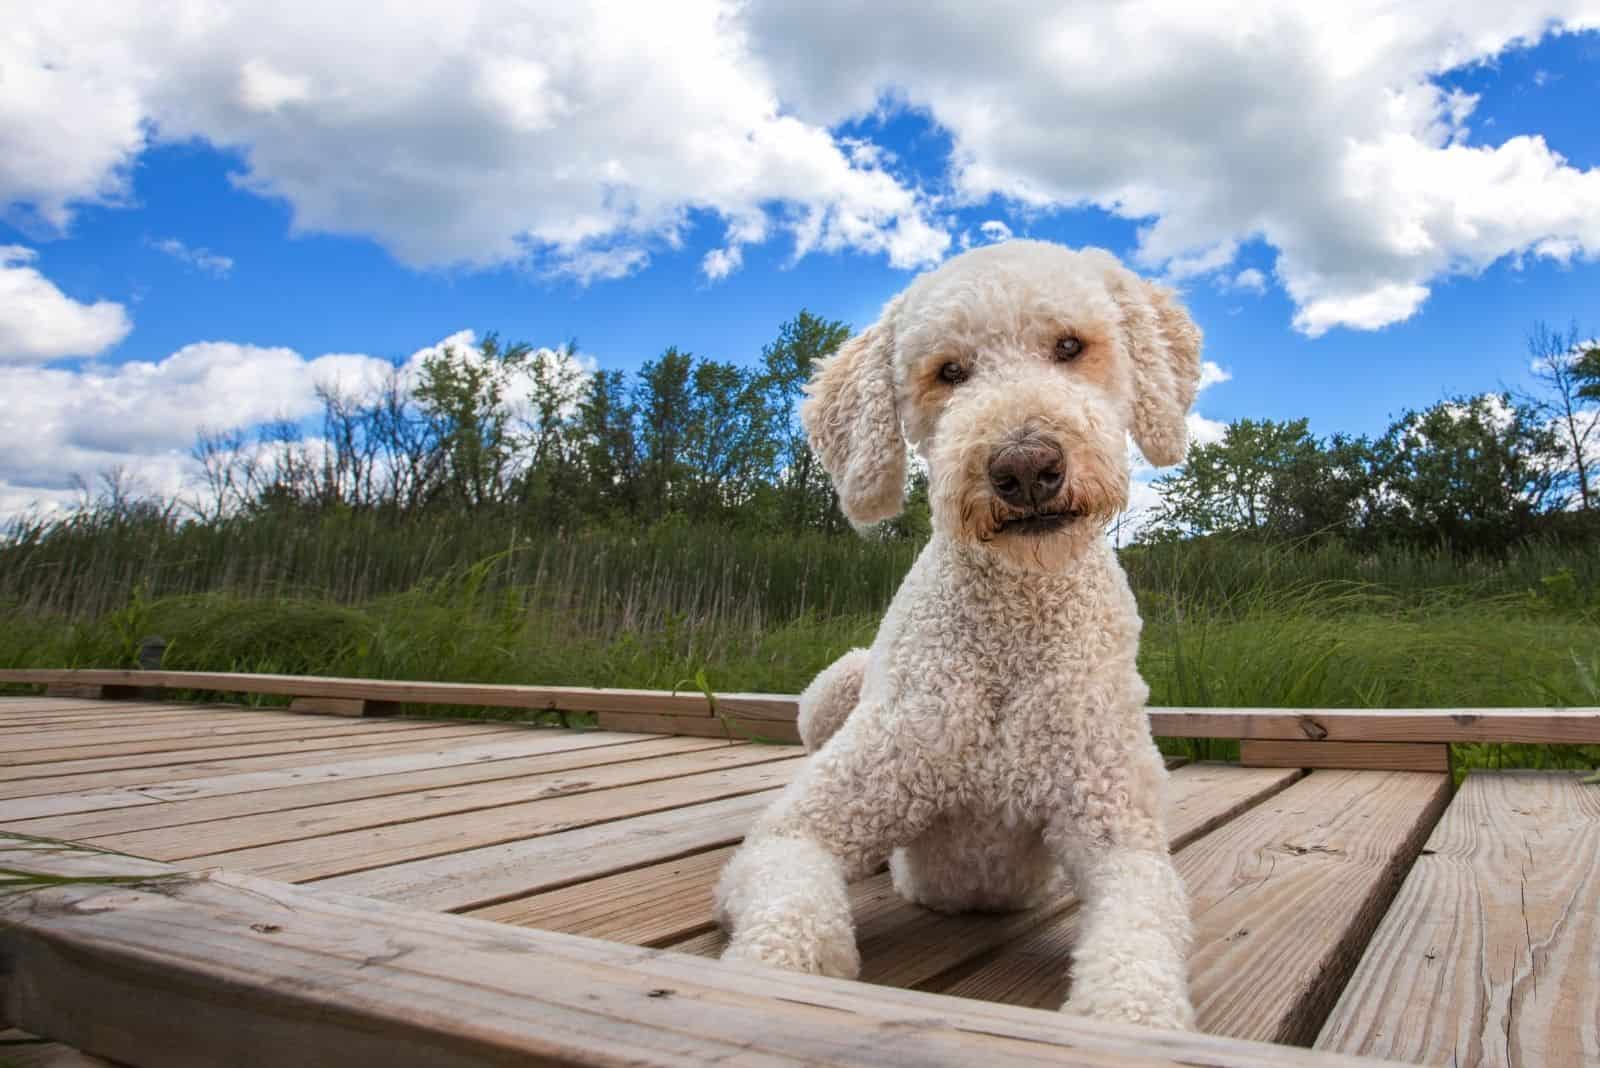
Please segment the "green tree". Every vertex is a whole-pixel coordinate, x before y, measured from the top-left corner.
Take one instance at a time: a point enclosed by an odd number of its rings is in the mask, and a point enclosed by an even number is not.
[[[816,361],[831,354],[850,337],[851,330],[844,322],[823,319],[802,308],[796,317],[781,324],[776,338],[762,349],[760,388],[769,416],[775,448],[775,487],[779,498],[780,522],[792,528],[816,527],[841,530],[844,521],[833,504],[831,487],[824,472],[814,456],[798,416],[798,404]]]
[[[670,346],[657,360],[646,362],[637,374],[634,394],[640,451],[641,501],[651,505],[659,516],[682,506],[685,486],[685,452],[690,434],[693,356]]]
[[[1154,482],[1161,499],[1149,526],[1149,537],[1165,537],[1227,533],[1282,537],[1303,535],[1348,524],[1353,519],[1354,503],[1367,491],[1367,468],[1363,462],[1364,446],[1360,439],[1337,438],[1328,450],[1309,432],[1307,420],[1276,421],[1244,419],[1228,425],[1220,442],[1192,446],[1182,467]]]
[[[511,478],[519,442],[510,403],[515,381],[531,356],[531,347],[522,343],[502,347],[496,334],[489,333],[474,350],[449,346],[424,358],[414,396],[433,428],[445,459],[443,493],[454,504],[470,508],[502,500]]]
[[[1535,532],[1540,514],[1562,509],[1567,501],[1561,489],[1564,454],[1557,432],[1533,408],[1515,405],[1508,394],[1485,394],[1442,401],[1422,411],[1407,410],[1390,427],[1379,447],[1384,489],[1393,496],[1395,532],[1413,541],[1441,543],[1459,551],[1500,551]]]
[[[575,449],[583,483],[581,494],[584,510],[591,515],[619,514],[637,515],[640,503],[640,452],[634,424],[636,413],[623,371],[596,371],[585,383],[578,402],[574,428]]]

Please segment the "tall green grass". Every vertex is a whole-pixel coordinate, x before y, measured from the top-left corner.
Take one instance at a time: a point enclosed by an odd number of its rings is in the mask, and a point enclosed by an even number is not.
[[[715,689],[795,692],[847,648],[866,643],[918,547],[907,541],[743,534],[670,522],[649,530],[539,533],[443,519],[388,530],[371,517],[344,516],[316,520],[266,518],[231,529],[176,526],[154,520],[82,523],[0,547],[0,666],[132,666],[143,637],[164,637],[167,668],[491,682],[670,688],[701,673]],[[1122,554],[1146,621],[1140,661],[1155,703],[1180,706],[1376,707],[1600,705],[1600,554],[1535,544],[1490,561],[1411,550],[1362,555],[1335,545],[1274,546],[1214,539],[1131,549]],[[1599,753],[1502,748],[1468,753],[1474,762],[1589,764]],[[1195,755],[1222,755],[1226,750],[1188,746]]]

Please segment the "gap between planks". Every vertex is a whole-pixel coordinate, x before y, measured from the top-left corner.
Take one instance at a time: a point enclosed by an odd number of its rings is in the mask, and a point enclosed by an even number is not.
[[[1564,772],[1474,772],[1468,775],[1404,883],[1315,1045],[1429,1065],[1600,1065],[1600,983],[1596,971],[1596,947],[1600,939],[1600,789]]]
[[[298,770],[238,776],[153,787],[154,795],[124,791],[144,804],[115,805],[91,800],[92,795],[0,802],[0,823],[24,832],[81,842],[114,834],[144,833],[214,821],[306,810],[343,802],[390,798],[390,804],[403,805],[405,795],[470,784],[516,779],[530,788],[547,789],[554,780],[532,777],[716,748],[720,744],[709,740],[659,737],[629,741],[579,735],[565,745],[551,745],[544,739],[471,746],[467,757],[440,756],[437,763],[422,765],[416,757],[330,765],[314,778]],[[51,801],[81,810],[70,814],[23,818],[21,814]]]
[[[240,799],[206,800],[196,807],[213,818],[154,829],[70,836],[96,846],[156,860],[173,861],[200,859],[195,863],[254,870],[258,864],[290,860],[306,872],[317,856],[341,865],[363,854],[363,846],[382,841],[388,849],[401,839],[429,849],[471,842],[491,829],[524,830],[530,837],[545,827],[597,821],[610,811],[626,812],[653,801],[651,792],[672,789],[695,797],[698,791],[743,784],[739,772],[784,759],[761,747],[726,744],[686,748],[680,739],[645,742],[647,754],[635,760],[589,756],[528,758],[514,762],[526,768],[555,763],[556,768],[521,774],[488,775],[486,781],[469,781],[478,769],[452,770],[442,778],[468,778],[463,783],[441,783],[395,795],[359,796],[373,789],[371,780],[322,788],[325,793],[353,792],[356,798],[259,812],[241,811]],[[337,857],[321,841],[339,835]],[[766,786],[771,774],[753,770],[749,775]],[[242,798],[246,806],[259,800],[253,793]]]

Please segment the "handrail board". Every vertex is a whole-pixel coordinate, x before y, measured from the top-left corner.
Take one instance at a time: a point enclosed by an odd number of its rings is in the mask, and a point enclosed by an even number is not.
[[[429,704],[642,715],[703,721],[701,727],[686,723],[684,733],[703,733],[713,712],[705,694],[628,689],[425,682],[238,673],[91,669],[0,669],[0,683],[157,687],[309,697],[329,697]],[[1153,732],[1158,736],[1342,742],[1380,742],[1600,744],[1600,708],[1318,709],[1151,707],[1148,711]],[[718,716],[736,721],[735,737],[761,733],[759,722],[790,724],[797,718],[798,699],[791,695],[755,693],[714,694]]]
[[[130,874],[171,879],[139,885],[65,884],[0,898],[0,1006],[14,1024],[118,1061],[178,1066],[241,1063],[428,1065],[432,1068],[513,1063],[691,1065],[728,1062],[957,1065],[997,1062],[1115,1066],[1198,1064],[1260,1068],[1295,1065],[1347,1068],[1380,1062],[1200,1035],[1167,1032],[719,962],[417,910],[220,871],[183,878],[177,868],[104,854],[48,853],[0,839],[0,864],[75,876]]]

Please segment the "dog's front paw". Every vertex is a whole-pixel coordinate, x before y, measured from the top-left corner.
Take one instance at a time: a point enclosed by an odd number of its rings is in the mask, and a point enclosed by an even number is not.
[[[1096,991],[1081,991],[1075,988],[1062,1007],[1063,1012],[1104,1020],[1112,1020],[1172,1030],[1193,1030],[1195,1013],[1188,997],[1182,994],[1164,994],[1146,991],[1107,989]]]
[[[856,979],[860,970],[860,956],[850,932],[825,934],[795,930],[788,931],[768,927],[740,934],[732,939],[721,956],[723,960],[752,961],[796,971],[838,978]]]

